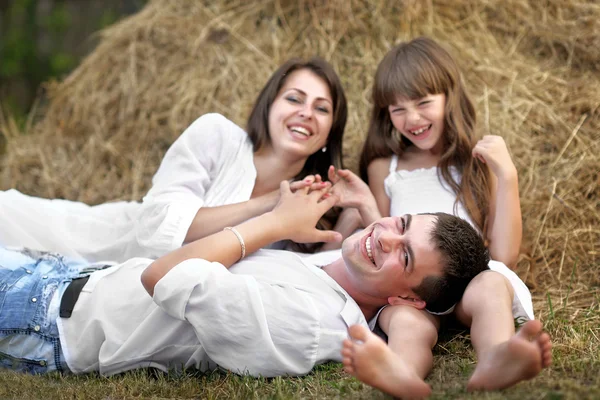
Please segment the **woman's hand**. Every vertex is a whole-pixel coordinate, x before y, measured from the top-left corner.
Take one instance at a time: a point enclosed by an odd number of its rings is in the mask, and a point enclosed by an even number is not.
[[[500,180],[513,179],[517,174],[516,168],[511,158],[504,140],[501,136],[493,135],[487,135],[478,141],[472,151],[472,156],[487,164],[494,175]]]
[[[277,223],[280,238],[294,241],[298,243],[331,242],[341,241],[341,236],[338,232],[332,231],[325,231],[316,229],[316,224],[326,211],[335,205],[338,199],[336,195],[329,193],[331,186],[330,182],[324,182],[321,189],[313,189],[308,185],[300,189],[292,191],[290,182],[284,181],[280,183],[280,197],[279,201],[271,213]]]
[[[325,186],[325,182],[323,182],[321,176],[318,174],[314,175],[310,175],[306,176],[303,180],[299,180],[290,182],[290,189],[293,193],[301,189],[310,188],[311,191],[316,190],[323,189]],[[267,212],[272,210],[279,201],[280,197],[280,190],[279,188],[254,199],[258,202],[264,207],[262,212]]]
[[[323,182],[321,177],[318,173],[314,175],[310,175],[306,176],[303,180],[290,182],[290,188],[292,192],[296,192],[297,190],[302,189],[309,187],[309,192],[315,190],[319,190],[325,188],[328,182]]]

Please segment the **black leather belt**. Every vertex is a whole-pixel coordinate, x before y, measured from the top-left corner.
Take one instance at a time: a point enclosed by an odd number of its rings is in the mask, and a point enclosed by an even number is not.
[[[73,279],[69,284],[66,289],[62,297],[60,305],[60,310],[59,314],[61,318],[70,318],[75,305],[82,290],[85,285],[89,279],[89,275],[82,277]]]

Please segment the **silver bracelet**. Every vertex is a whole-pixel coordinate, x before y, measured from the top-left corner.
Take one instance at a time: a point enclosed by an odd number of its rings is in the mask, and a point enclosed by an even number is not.
[[[246,248],[245,243],[242,236],[241,235],[235,228],[231,227],[226,227],[222,230],[228,230],[234,233],[238,240],[239,240],[241,248],[241,255],[240,260],[241,260],[245,257],[246,253]]]

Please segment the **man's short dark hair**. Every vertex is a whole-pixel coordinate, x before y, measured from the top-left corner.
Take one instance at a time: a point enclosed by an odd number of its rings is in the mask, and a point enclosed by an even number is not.
[[[468,284],[477,274],[488,269],[489,253],[480,234],[466,220],[444,213],[430,213],[438,218],[430,234],[435,247],[441,254],[441,262],[444,267],[442,276],[428,276],[413,290],[420,298],[426,302],[426,309],[432,312],[443,313],[459,302]]]

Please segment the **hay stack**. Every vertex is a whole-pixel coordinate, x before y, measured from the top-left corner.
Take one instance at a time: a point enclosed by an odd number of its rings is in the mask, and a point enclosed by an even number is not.
[[[320,55],[329,60],[341,75],[349,100],[350,113],[345,139],[345,162],[354,169],[368,122],[371,81],[378,62],[394,43],[424,34],[443,42],[459,61],[478,111],[480,129],[506,138],[519,171],[525,238],[519,272],[531,281],[533,270],[537,272],[538,301],[543,301],[546,291],[558,302],[570,291],[569,305],[579,310],[591,303],[599,291],[600,204],[600,109],[600,7],[592,0],[489,0],[480,2],[447,0],[389,2],[353,0],[316,1],[267,0],[260,3],[216,0],[209,6],[186,0],[152,1],[139,13],[102,31],[100,44],[66,80],[47,84],[48,103],[33,114],[23,136],[9,117],[2,118],[0,128],[8,143],[2,159],[1,188],[15,187],[26,193],[96,203],[119,199],[140,199],[149,187],[150,180],[168,146],[196,117],[207,112],[221,112],[242,126],[257,93],[272,71],[288,57]]]

